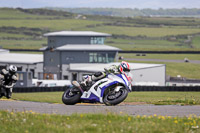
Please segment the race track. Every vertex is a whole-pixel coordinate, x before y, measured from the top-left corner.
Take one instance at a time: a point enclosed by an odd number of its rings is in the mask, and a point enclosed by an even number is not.
[[[124,114],[131,115],[152,115],[156,114],[157,115],[178,116],[182,117],[184,116],[188,116],[192,114],[199,116],[200,116],[200,106],[189,106],[169,105],[131,105],[123,104],[115,106],[107,106],[100,104],[80,104],[74,105],[54,104],[47,103],[33,102],[24,101],[6,100],[0,100],[0,110],[16,111],[19,112],[32,111],[38,113],[59,114],[65,115],[69,115],[75,113],[110,113]]]

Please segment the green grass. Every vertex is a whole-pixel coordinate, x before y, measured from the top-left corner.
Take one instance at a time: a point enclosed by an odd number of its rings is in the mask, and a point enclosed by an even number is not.
[[[131,101],[138,102],[143,102],[148,104],[163,105],[171,105],[175,104],[186,105],[200,105],[200,92],[131,92],[133,93],[129,93],[128,98],[124,101],[127,102],[133,102]]]
[[[161,62],[145,61],[138,61],[126,60],[127,62],[134,63],[145,63],[149,64],[147,63],[153,64],[151,63],[156,64],[165,64],[166,66],[166,75],[171,75],[169,76],[176,77],[177,75],[181,75],[182,77],[194,79],[200,79],[200,75],[198,74],[200,69],[200,64],[184,63],[177,63],[165,62]]]
[[[200,64],[184,63],[161,62],[143,61],[129,61],[127,62],[142,63],[147,63],[162,64],[166,64],[166,74],[171,76],[176,77],[177,75],[181,75],[183,77],[195,79],[200,79],[200,75],[198,74],[200,69]],[[120,53],[119,56],[123,56],[124,58],[128,58],[145,59],[162,59],[180,60],[184,60],[184,58],[188,58],[190,60],[200,60],[200,58],[199,54],[146,54],[146,56],[136,56],[136,54],[124,54]]]
[[[129,18],[114,17],[96,16],[86,16],[86,20],[79,19],[75,19],[75,15],[71,14],[71,16],[66,18],[62,16],[56,16],[33,14],[26,13],[16,9],[0,8],[0,27],[7,27],[4,31],[0,32],[0,46],[3,46],[3,48],[16,48],[23,49],[28,47],[32,49],[37,49],[42,46],[44,39],[39,44],[37,39],[30,34],[37,33],[36,38],[40,38],[40,36],[48,31],[74,30],[78,31],[82,30],[91,31],[103,32],[121,36],[122,37],[107,39],[107,42],[113,42],[107,44],[126,50],[152,50],[161,51],[165,50],[174,51],[192,51],[190,50],[200,51],[200,42],[199,35],[194,36],[192,42],[192,46],[182,42],[187,40],[187,35],[195,34],[200,32],[200,28],[198,27],[200,20],[199,18],[147,18],[143,17]],[[182,38],[177,38],[177,40],[173,42],[171,41],[163,40],[163,37],[170,36],[174,35],[183,35]],[[124,34],[125,36],[134,37],[142,36],[149,37],[144,40],[140,39],[130,39],[123,38]],[[14,29],[14,27],[18,28],[24,27],[26,31],[19,31],[19,29]],[[32,31],[26,28],[39,28],[40,30]],[[29,39],[30,43],[24,39]],[[23,34],[27,31],[29,34]],[[13,28],[9,29],[8,27],[13,27]],[[31,42],[34,45],[30,45]],[[29,46],[24,46],[27,44]],[[16,43],[13,42],[16,41]]]
[[[158,116],[156,114],[153,116],[129,116],[125,115],[107,114],[75,114],[68,116],[60,115],[38,114],[32,111],[28,112],[18,112],[20,113],[12,112],[0,111],[0,125],[1,133],[6,133],[10,132],[17,133],[41,133],[45,132],[52,133],[61,133],[67,132],[72,133],[81,133],[79,132],[88,133],[103,133],[101,132],[110,133],[146,133],[144,132],[153,133],[169,133],[173,132],[180,133],[189,132],[196,133],[200,132],[199,126],[200,120],[197,116],[183,117]]]
[[[196,48],[200,48],[200,36],[197,36],[193,38],[192,43]]]
[[[176,60],[184,60],[184,58],[188,58],[190,60],[200,60],[200,58],[199,54],[144,54],[147,56],[137,56],[137,54],[130,53],[126,54],[128,53],[119,53],[119,56],[123,56],[125,58],[130,58],[145,59],[161,59]]]
[[[38,49],[42,47],[46,47],[41,45],[47,45],[47,43],[46,39],[41,39],[43,40],[0,40],[0,46],[2,46],[2,48],[9,49]]]
[[[67,30],[78,29],[84,27],[88,25],[97,24],[101,24],[102,22],[87,20],[82,20],[70,19],[54,20],[33,20],[24,19],[20,20],[0,20],[0,27],[3,26],[9,26],[20,27],[35,28],[50,29],[51,31],[55,31],[62,30],[60,31]]]
[[[6,8],[1,8],[0,11],[0,18],[7,19],[8,19],[9,22],[9,19],[42,19],[53,18],[56,16],[49,16],[41,15],[37,15],[29,14],[22,12],[21,11],[9,8],[10,9]]]
[[[193,79],[200,79],[200,75],[198,74],[200,69],[200,64],[184,63],[167,63],[161,62],[161,64],[166,64],[166,71],[167,75],[169,75],[175,77],[178,75],[182,75],[180,76]]]
[[[126,100],[123,102],[128,103],[141,103],[142,101],[142,104],[166,104],[166,105],[170,104],[175,105],[173,104],[190,105],[200,105],[200,96],[199,98],[200,92],[130,92]],[[55,103],[62,103],[62,96],[63,92],[42,92],[40,93],[13,93],[12,99],[30,101],[42,102]]]
[[[164,40],[157,40],[143,39],[145,40],[139,39],[141,40],[134,39],[130,40],[126,39],[107,39],[107,45],[109,45],[120,48],[121,49],[130,51],[131,50],[138,51],[136,50],[145,51],[155,50],[158,51],[171,50],[173,51],[178,50],[176,51],[185,50],[200,50],[200,49],[196,48],[198,49],[191,48],[187,45],[186,44],[182,44],[182,46],[178,45],[181,43],[179,42],[175,42]],[[111,42],[113,43],[108,43]]]
[[[138,36],[138,35],[150,37],[160,37],[172,35],[180,35],[189,34],[200,33],[200,29],[198,28],[179,27],[164,27],[159,28],[143,27],[131,27],[109,26],[101,26],[99,27],[92,28],[90,29],[96,31],[100,32],[104,32],[112,34],[124,35],[133,36]]]
[[[29,101],[41,102],[56,103],[62,103],[62,94],[65,92],[42,92],[38,93],[13,93],[12,99],[20,100]]]

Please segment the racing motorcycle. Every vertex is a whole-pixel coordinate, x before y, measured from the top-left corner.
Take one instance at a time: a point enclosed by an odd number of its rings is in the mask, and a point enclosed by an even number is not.
[[[5,82],[2,77],[0,77],[0,98],[2,98],[4,95],[5,97],[10,98],[8,95],[9,92],[8,91],[10,91],[10,90],[12,87],[8,85],[4,85]],[[0,75],[1,76],[1,75]],[[11,93],[12,93],[12,92]]]
[[[102,103],[109,106],[116,105],[120,103],[125,100],[128,95],[128,91],[129,93],[131,90],[131,86],[132,78],[131,73],[129,73],[117,74],[117,75],[110,73],[111,74],[107,74],[105,78],[99,80],[96,82],[90,84],[92,85],[89,85],[89,89],[83,92],[83,93],[79,90],[81,90],[80,85],[81,84],[76,81],[73,81],[72,84],[73,86],[69,88],[63,93],[62,100],[64,104],[69,105],[74,105],[74,104],[82,102],[83,103]]]
[[[4,82],[1,78],[0,81],[0,98],[3,98],[1,97],[6,96],[6,89],[4,85]]]

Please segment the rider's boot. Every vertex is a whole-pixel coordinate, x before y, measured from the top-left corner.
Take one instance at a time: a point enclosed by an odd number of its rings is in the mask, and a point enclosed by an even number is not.
[[[77,81],[72,81],[72,84],[78,88],[79,88],[79,89],[81,92],[82,94],[84,91],[81,86]]]
[[[11,98],[12,94],[12,88],[6,88],[6,96],[9,100]]]

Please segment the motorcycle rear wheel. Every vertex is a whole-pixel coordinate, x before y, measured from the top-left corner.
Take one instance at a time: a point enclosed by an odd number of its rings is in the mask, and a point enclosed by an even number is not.
[[[118,92],[114,92],[113,90],[113,92],[109,92],[104,95],[103,101],[107,106],[111,106],[116,105],[120,103],[125,100],[128,95],[128,91],[124,88],[121,88]]]
[[[69,88],[63,93],[62,98],[63,103],[67,105],[73,105],[79,102],[80,101],[81,93],[78,88],[74,87],[73,88]],[[75,90],[77,91],[72,91]]]
[[[0,87],[0,100],[5,94],[3,88]]]

